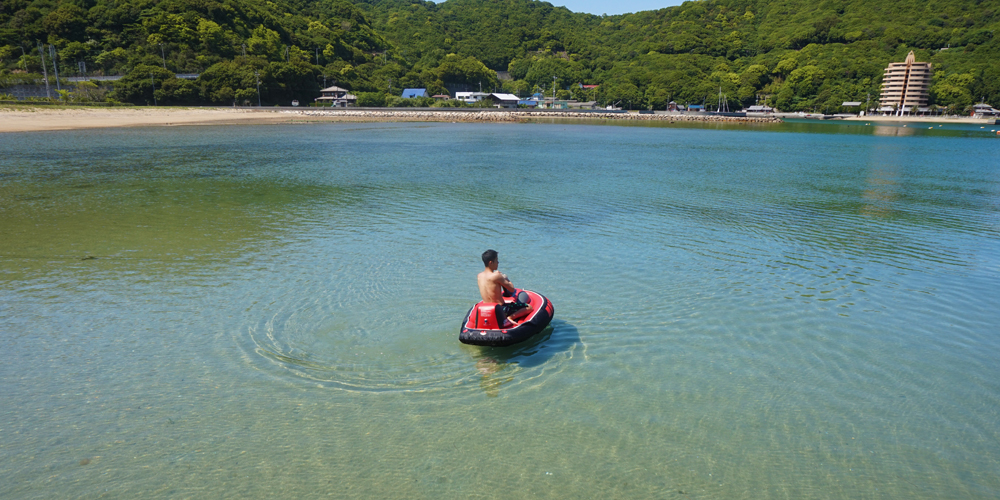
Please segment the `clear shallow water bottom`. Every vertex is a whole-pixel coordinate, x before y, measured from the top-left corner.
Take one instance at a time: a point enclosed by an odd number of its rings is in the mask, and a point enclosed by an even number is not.
[[[0,368],[0,497],[277,497],[997,498],[1000,494],[1000,339],[997,334],[1000,274],[1000,177],[993,163],[1000,141],[975,131],[922,131],[907,135],[806,124],[747,128],[577,126],[557,125],[392,124],[103,130],[0,136],[0,345],[6,357]],[[479,253],[494,247],[515,284],[545,293],[557,307],[552,329],[526,344],[504,349],[471,348],[457,342],[460,318],[475,300]]]

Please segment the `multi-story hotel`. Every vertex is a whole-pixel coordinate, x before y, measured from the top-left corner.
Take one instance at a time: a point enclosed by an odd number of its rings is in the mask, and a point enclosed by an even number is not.
[[[928,99],[928,91],[931,81],[931,63],[916,63],[914,52],[910,51],[903,63],[890,63],[884,73],[879,111],[893,111],[898,114],[914,111],[921,106],[926,106]]]

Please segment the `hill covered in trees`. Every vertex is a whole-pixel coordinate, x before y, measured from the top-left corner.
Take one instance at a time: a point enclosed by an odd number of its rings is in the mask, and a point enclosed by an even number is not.
[[[230,103],[255,97],[258,80],[264,103],[285,103],[295,98],[309,103],[324,83],[348,87],[369,103],[400,102],[392,97],[404,87],[426,87],[434,94],[456,84],[528,94],[536,91],[639,108],[663,108],[667,102],[713,103],[721,89],[733,107],[746,106],[763,96],[782,110],[833,110],[847,100],[877,99],[883,68],[914,50],[918,60],[934,63],[931,103],[959,113],[981,98],[1000,106],[1000,38],[994,36],[1000,21],[1000,3],[980,0],[702,0],[664,9],[617,16],[594,16],[531,0],[448,0],[437,4],[418,0],[10,0],[0,4],[0,80],[12,81],[41,71],[38,42],[57,47],[62,76],[75,75],[83,61],[89,74],[126,74],[110,97],[139,104],[153,100],[151,73],[160,103]],[[174,73],[199,73],[198,80],[178,80]],[[511,80],[498,80],[496,71],[508,72]],[[600,85],[586,90],[580,84]]]

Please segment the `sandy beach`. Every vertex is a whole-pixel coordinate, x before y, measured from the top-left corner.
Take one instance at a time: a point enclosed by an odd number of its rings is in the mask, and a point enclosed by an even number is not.
[[[136,126],[166,126],[208,124],[275,123],[290,120],[288,116],[270,112],[262,112],[240,109],[212,108],[68,108],[48,109],[40,107],[13,106],[0,108],[0,132],[22,132]]]
[[[745,123],[777,123],[781,120],[771,117],[758,118],[726,117],[706,115],[645,114],[631,113],[591,113],[519,110],[461,109],[422,110],[388,109],[383,110],[306,108],[298,109],[238,108],[156,108],[152,107],[118,108],[51,108],[20,106],[0,107],[0,132],[25,132],[114,127],[149,126],[309,123],[314,122],[413,121],[518,122],[536,119],[564,119],[722,122]]]

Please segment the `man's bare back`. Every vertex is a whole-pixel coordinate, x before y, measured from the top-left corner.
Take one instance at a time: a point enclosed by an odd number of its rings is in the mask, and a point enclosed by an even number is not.
[[[504,289],[511,291],[515,289],[505,275],[494,269],[488,267],[478,274],[477,279],[479,288],[483,302],[487,303],[500,304],[504,303],[502,297],[502,293]]]
[[[513,293],[515,288],[505,274],[498,272],[498,258],[495,251],[489,250],[482,255],[485,266],[484,270],[477,275],[477,281],[483,302],[490,304],[499,304],[497,315],[514,321],[527,315],[534,308],[529,304],[505,304],[503,297],[503,289]]]

